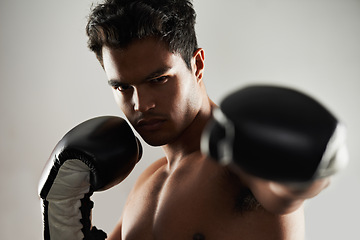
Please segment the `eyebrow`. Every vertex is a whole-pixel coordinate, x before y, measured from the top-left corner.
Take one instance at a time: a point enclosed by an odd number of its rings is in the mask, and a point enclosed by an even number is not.
[[[108,85],[110,85],[112,87],[116,88],[122,85],[120,82],[121,81],[115,80],[108,80]]]
[[[161,68],[149,74],[145,79],[145,80],[149,80],[157,77],[163,75],[171,69],[170,67],[165,67]]]
[[[160,68],[151,73],[144,78],[144,81],[152,79],[157,77],[163,75],[171,69],[171,67],[164,67]],[[109,85],[113,87],[118,87],[122,85],[126,85],[126,83],[122,83],[120,80],[114,79],[110,79],[108,82]]]

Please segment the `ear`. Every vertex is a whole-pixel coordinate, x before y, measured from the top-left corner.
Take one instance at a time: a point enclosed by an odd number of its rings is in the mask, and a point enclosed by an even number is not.
[[[203,77],[204,67],[205,67],[204,60],[204,50],[201,48],[200,48],[196,50],[193,55],[193,64],[192,62],[193,67],[193,71],[199,82],[201,81]]]

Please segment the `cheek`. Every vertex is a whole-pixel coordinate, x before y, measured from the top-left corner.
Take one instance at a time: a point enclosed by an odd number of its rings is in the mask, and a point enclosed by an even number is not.
[[[167,100],[163,102],[166,104],[171,108],[175,115],[176,114],[183,114],[181,113],[185,110],[184,108],[186,104],[187,100],[187,90],[183,88],[185,87],[179,82],[177,82],[170,87],[172,88],[169,88],[165,91],[163,91],[163,96],[160,98],[165,99]]]
[[[184,96],[184,98],[187,103],[189,107],[196,108],[199,106],[200,92],[200,86],[197,80],[194,76],[190,75],[187,80],[185,84],[182,87],[182,92]]]
[[[127,116],[128,116],[128,114],[131,109],[131,104],[126,102],[126,101],[122,95],[116,90],[112,90],[113,92],[113,94],[115,101],[123,113]]]
[[[117,90],[112,90],[115,101],[120,108],[122,109],[123,101],[122,97],[118,94]]]
[[[180,114],[184,117],[187,117],[187,115],[192,115],[196,114],[201,104],[199,92],[199,86],[191,79],[187,79],[189,80],[185,84],[181,84],[177,87],[178,91],[175,91],[172,93],[173,99],[174,108],[176,109],[176,113]]]

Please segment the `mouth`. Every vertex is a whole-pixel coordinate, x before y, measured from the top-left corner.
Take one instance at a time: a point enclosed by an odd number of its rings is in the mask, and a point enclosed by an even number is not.
[[[137,122],[136,127],[138,130],[143,131],[156,131],[160,129],[163,125],[165,121],[166,120],[155,118],[151,119],[142,119]]]

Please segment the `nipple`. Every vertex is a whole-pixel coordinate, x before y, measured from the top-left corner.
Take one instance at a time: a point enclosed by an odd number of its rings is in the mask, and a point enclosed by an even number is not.
[[[205,240],[205,236],[204,235],[200,233],[196,233],[195,235],[194,233],[193,240]]]

